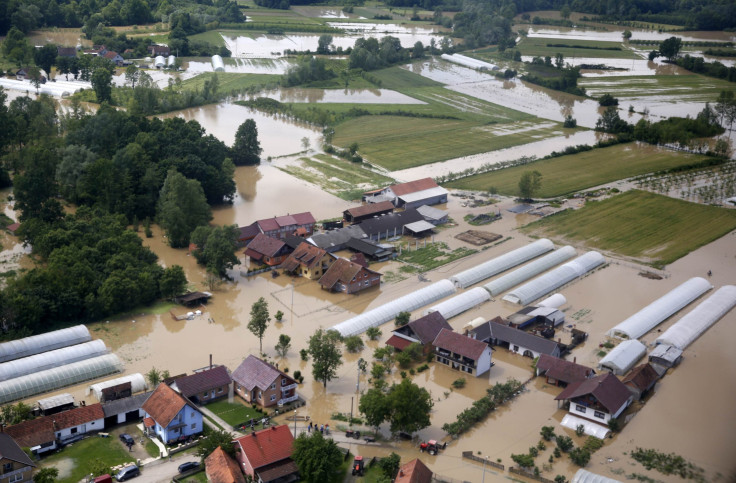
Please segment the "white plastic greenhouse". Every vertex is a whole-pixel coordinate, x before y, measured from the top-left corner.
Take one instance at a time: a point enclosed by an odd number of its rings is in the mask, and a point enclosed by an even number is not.
[[[492,64],[459,54],[442,54],[441,58],[447,61],[461,65],[467,67],[474,69],[485,70],[497,70],[500,68],[494,64]]]
[[[560,266],[521,286],[513,290],[503,297],[503,300],[523,305],[527,305],[537,299],[587,273],[605,262],[605,258],[599,253],[594,251],[590,251],[565,264]]]
[[[50,369],[72,363],[100,356],[109,353],[104,343],[101,339],[92,341],[46,352],[0,364],[0,382],[25,375]]]
[[[554,249],[552,242],[546,239],[540,239],[530,244],[494,258],[453,276],[449,280],[453,282],[458,288],[465,288],[486,279]]]
[[[162,56],[156,56],[154,60],[154,64],[155,68],[162,68],[166,66],[166,59]]]
[[[636,339],[623,341],[607,354],[604,358],[599,361],[598,368],[606,368],[612,371],[616,375],[623,375],[637,363],[640,358],[646,354],[646,346]]]
[[[609,336],[632,339],[637,339],[686,306],[712,288],[709,282],[701,277],[694,277],[682,284],[620,323],[607,332]]]
[[[176,63],[176,57],[177,56],[171,55],[167,58],[167,67],[174,67]]]
[[[219,55],[213,55],[211,59],[212,67],[213,65],[213,70],[216,72],[223,72],[225,71],[224,62],[221,56]]]
[[[683,350],[695,340],[712,325],[729,312],[736,304],[736,286],[728,285],[722,287],[673,325],[656,340],[656,344],[667,344]]]
[[[575,474],[572,479],[572,483],[621,483],[620,480],[613,479],[605,476],[599,475],[583,469],[579,469]]]
[[[492,296],[496,296],[517,285],[524,282],[545,271],[571,258],[576,255],[575,249],[570,246],[565,246],[534,261],[484,285],[484,287]]]
[[[538,306],[540,307],[557,308],[557,309],[567,303],[567,299],[561,293],[556,293],[539,303]]]
[[[341,335],[346,336],[358,335],[371,327],[375,327],[395,318],[401,311],[412,311],[455,293],[456,289],[452,282],[448,280],[442,280],[428,286],[356,316],[332,327],[333,330],[337,330]]]
[[[569,429],[576,430],[579,425],[583,425],[584,429],[584,434],[602,439],[606,437],[610,431],[607,427],[576,416],[568,413],[563,418],[560,424]]]
[[[464,292],[426,310],[423,315],[436,311],[441,313],[446,320],[490,300],[490,294],[482,287],[477,287]]]
[[[123,364],[115,354],[107,354],[102,356],[73,363],[36,373],[0,382],[0,404],[6,403],[38,394],[55,390],[89,380],[105,376],[122,370]]]
[[[0,362],[5,362],[76,344],[83,343],[92,339],[86,326],[82,325],[76,326],[25,338],[7,342],[0,344]]]
[[[135,373],[130,375],[124,376],[114,379],[90,385],[87,389],[86,394],[93,393],[97,400],[102,400],[102,391],[107,388],[130,382],[131,384],[131,392],[134,393],[140,392],[145,390],[147,386],[143,375],[139,373]]]

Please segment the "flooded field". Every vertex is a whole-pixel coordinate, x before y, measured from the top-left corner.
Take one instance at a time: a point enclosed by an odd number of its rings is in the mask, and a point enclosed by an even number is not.
[[[61,46],[74,47],[81,45],[87,47],[92,45],[91,41],[86,39],[79,28],[55,28],[48,30],[33,30],[28,36],[29,43],[32,45],[42,45],[48,43],[53,43]]]
[[[528,37],[542,37],[555,39],[578,40],[621,41],[623,32],[626,28],[608,25],[609,31],[591,30],[580,28],[540,27],[529,26]],[[733,42],[736,38],[733,33],[716,31],[659,32],[651,30],[631,29],[633,40],[648,40],[661,41],[676,35],[684,41],[712,41]]]
[[[285,88],[280,90],[259,93],[259,97],[268,97],[286,103],[292,102],[297,103],[349,103],[372,104],[427,104],[422,101],[398,92],[386,89],[324,89],[302,88]]]

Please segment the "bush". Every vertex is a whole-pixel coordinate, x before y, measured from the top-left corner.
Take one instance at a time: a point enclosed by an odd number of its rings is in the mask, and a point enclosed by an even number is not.
[[[274,318],[279,322],[281,322],[283,318],[284,314],[281,310],[279,310],[275,313]]]
[[[370,340],[376,340],[381,337],[382,333],[382,332],[379,328],[375,327],[370,327],[370,328],[366,330],[366,334]]]
[[[572,462],[577,465],[581,467],[585,467],[590,460],[590,452],[583,448],[575,448],[574,450],[570,451],[569,455]]]
[[[459,378],[452,382],[452,384],[453,388],[458,389],[465,387],[466,383],[466,379],[464,378]]]
[[[347,351],[353,353],[361,351],[364,347],[364,344],[360,336],[350,336],[345,338],[344,341],[345,347]]]
[[[426,364],[420,365],[422,366],[417,367],[417,372],[422,372],[429,369],[429,365],[425,363]]]
[[[540,433],[542,437],[545,441],[550,441],[555,437],[554,428],[553,426],[545,426],[541,429]]]
[[[307,361],[308,359],[308,351],[305,349],[301,349],[300,352],[300,357],[302,361]]]
[[[406,325],[410,320],[410,316],[411,316],[410,312],[405,311],[401,311],[396,317],[395,320],[395,324],[398,328],[399,327]]]
[[[599,98],[599,105],[604,107],[613,106],[617,106],[618,104],[618,99],[614,97],[610,94],[606,93]]]
[[[533,446],[529,448],[529,454],[533,457],[537,457],[539,453],[539,450],[534,446]]]
[[[557,446],[562,452],[569,452],[573,447],[573,442],[571,438],[567,436],[557,436],[556,440]]]
[[[563,127],[566,128],[575,128],[577,125],[577,121],[571,115],[567,115],[563,123]]]
[[[401,368],[408,368],[411,364],[412,360],[411,356],[408,352],[404,351],[400,352],[396,355],[396,360]]]
[[[583,424],[578,424],[575,430],[575,434],[578,436],[582,436],[584,434],[585,430],[585,428]]]
[[[511,459],[522,468],[529,468],[534,466],[534,459],[531,455],[527,454],[521,454],[517,455],[512,453]]]

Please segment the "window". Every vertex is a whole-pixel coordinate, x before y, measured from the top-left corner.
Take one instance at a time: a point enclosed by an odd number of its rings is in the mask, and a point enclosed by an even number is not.
[[[12,462],[10,463],[5,463],[3,466],[3,473],[5,473],[9,472],[13,470],[13,466]]]
[[[576,411],[583,413],[586,413],[586,408],[584,406],[580,405],[576,405]]]
[[[276,395],[271,395],[270,397],[270,401],[275,401],[276,399]]]
[[[190,427],[192,428],[190,429],[196,429],[196,423],[192,423]]]
[[[605,414],[601,412],[597,411],[594,411],[594,415],[596,418],[603,419],[605,418]]]
[[[258,394],[258,398],[259,400],[262,399],[262,394],[260,391]]]
[[[209,397],[209,393],[205,392],[203,396],[204,399],[205,397],[205,399]]]
[[[274,389],[276,388],[276,384],[275,382],[271,384],[270,389]]]
[[[72,434],[76,434],[78,432],[78,428],[76,427],[72,428],[71,427],[70,433]]]
[[[288,385],[288,380],[284,378],[282,378],[281,381],[281,385],[284,386]]]
[[[11,483],[19,481],[22,481],[24,477],[24,473],[19,473],[9,477],[8,482]]]
[[[193,418],[194,418],[195,413],[193,411],[190,413],[190,417]]]
[[[221,387],[219,387],[217,392],[220,393],[224,392],[223,391],[223,388]]]

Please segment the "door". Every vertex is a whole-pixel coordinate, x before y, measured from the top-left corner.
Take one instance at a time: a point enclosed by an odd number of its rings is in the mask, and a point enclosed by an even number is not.
[[[211,390],[211,399],[214,398],[215,398],[216,391],[214,390],[215,389]]]

